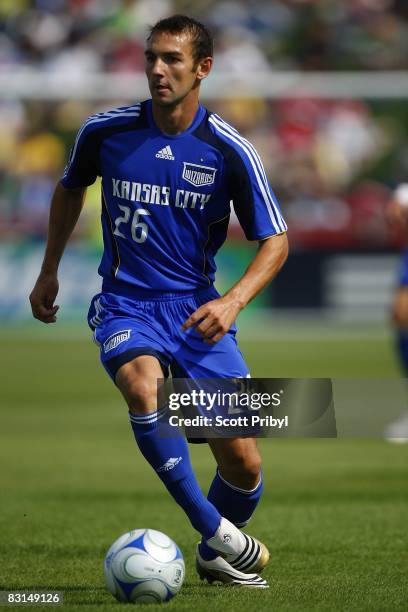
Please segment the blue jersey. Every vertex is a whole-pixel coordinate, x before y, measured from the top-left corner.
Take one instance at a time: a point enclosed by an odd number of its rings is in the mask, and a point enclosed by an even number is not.
[[[162,292],[195,291],[213,284],[216,269],[214,256],[226,238],[231,201],[248,240],[258,240],[286,231],[286,226],[273,193],[270,189],[262,163],[254,147],[222,119],[200,106],[190,127],[178,135],[166,135],[157,128],[152,115],[152,101],[148,101],[91,116],[80,128],[61,182],[65,188],[85,187],[93,183],[98,175],[102,177],[102,218],[104,251],[99,271],[104,280],[103,289],[113,291],[124,288]]]

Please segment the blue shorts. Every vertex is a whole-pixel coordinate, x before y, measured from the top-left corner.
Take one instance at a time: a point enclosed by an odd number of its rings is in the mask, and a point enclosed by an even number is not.
[[[100,347],[101,363],[114,381],[118,369],[124,364],[141,355],[152,355],[158,359],[166,377],[170,367],[173,378],[222,378],[247,377],[249,370],[237,345],[235,324],[220,341],[213,345],[205,344],[200,334],[193,329],[182,331],[181,326],[190,315],[203,304],[220,296],[213,286],[193,293],[179,294],[163,294],[156,296],[132,290],[125,295],[103,291],[93,298],[88,315],[88,324],[94,332],[94,339]]]
[[[407,286],[408,284],[408,249],[405,249],[402,254],[401,263],[400,261],[399,278],[399,285],[402,286]]]

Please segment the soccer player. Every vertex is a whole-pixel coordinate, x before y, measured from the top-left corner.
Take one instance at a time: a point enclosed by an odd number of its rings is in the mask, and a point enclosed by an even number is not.
[[[405,248],[402,255],[399,278],[399,283],[394,295],[392,307],[392,320],[396,333],[397,347],[402,368],[405,376],[408,376],[408,248]],[[408,184],[402,182],[394,191],[387,210],[388,216],[391,222],[402,227],[408,242]],[[387,425],[385,432],[385,436],[389,441],[396,442],[408,442],[408,412],[406,409],[397,419]]]
[[[56,188],[51,205],[47,245],[40,274],[30,297],[33,315],[44,323],[55,323],[58,306],[54,304],[58,291],[57,268],[66,244],[80,214],[87,186],[93,183],[98,175],[102,177],[102,220],[104,251],[99,271],[103,279],[101,292],[91,302],[88,321],[101,352],[101,362],[128,404],[131,427],[140,450],[202,538],[195,555],[200,578],[263,588],[269,586],[258,574],[267,563],[269,554],[265,546],[240,530],[251,518],[262,493],[261,459],[254,438],[207,439],[218,467],[207,497],[201,492],[190,463],[185,437],[162,438],[158,434],[158,423],[166,409],[157,405],[157,381],[170,368],[173,376],[186,378],[245,377],[250,373],[235,340],[237,315],[275,276],[287,257],[286,226],[256,150],[234,128],[199,104],[200,83],[209,75],[214,57],[211,35],[202,24],[185,16],[178,15],[159,21],[150,31],[145,52],[146,72],[152,99],[89,117],[79,131],[61,182]],[[214,288],[215,254],[226,238],[231,200],[247,238],[259,242],[257,253],[240,280],[221,297]]]

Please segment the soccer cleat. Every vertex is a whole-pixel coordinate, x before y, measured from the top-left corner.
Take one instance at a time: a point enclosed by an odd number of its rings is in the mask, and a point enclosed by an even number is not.
[[[197,547],[196,554],[196,568],[201,580],[207,580],[210,585],[214,582],[219,582],[235,586],[242,586],[254,588],[269,588],[267,581],[259,576],[255,573],[248,574],[240,571],[231,566],[226,560],[219,556],[214,559],[207,561],[200,556],[198,545]]]
[[[251,536],[243,534],[247,542],[243,551],[236,559],[231,559],[230,564],[236,569],[245,572],[261,572],[265,567],[269,561],[270,557],[269,551],[264,544]]]
[[[250,573],[255,572],[261,572],[267,564],[270,557],[269,552],[265,545],[254,538],[240,531],[236,526],[226,519],[222,517],[219,527],[214,536],[207,540],[206,544],[214,550],[227,561],[229,565],[240,572]]]

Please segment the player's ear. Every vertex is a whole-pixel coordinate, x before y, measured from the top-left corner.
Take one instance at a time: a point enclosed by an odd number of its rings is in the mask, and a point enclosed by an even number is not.
[[[198,62],[197,69],[197,79],[202,80],[208,76],[212,67],[213,62],[213,58],[211,57],[207,57],[202,59]]]

